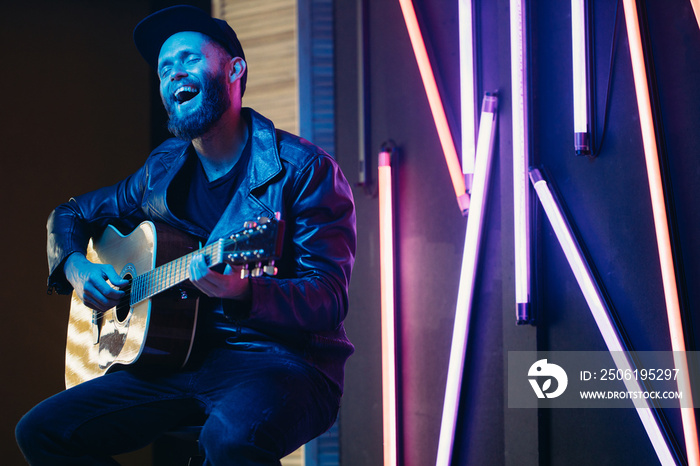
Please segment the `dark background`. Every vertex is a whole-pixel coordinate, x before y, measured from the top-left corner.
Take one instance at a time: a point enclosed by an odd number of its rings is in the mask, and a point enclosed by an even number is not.
[[[0,448],[4,464],[23,464],[11,433],[19,417],[37,402],[63,388],[63,364],[68,298],[46,295],[45,220],[53,207],[73,195],[115,182],[139,167],[152,147],[163,136],[162,115],[150,72],[131,42],[132,27],[149,12],[166,2],[137,1],[40,0],[29,3],[14,2],[4,5],[0,28],[4,51],[1,69],[3,168],[2,197],[6,212],[1,232],[6,251],[2,263],[5,303],[4,367]],[[508,0],[476,1],[479,92],[499,91],[498,131],[469,344],[453,465],[637,465],[658,464],[635,410],[516,410],[507,408],[505,367],[509,350],[602,350],[606,348],[546,218],[533,199],[533,307],[538,326],[516,327],[514,315],[512,168]],[[397,262],[401,464],[413,466],[435,463],[466,221],[460,214],[397,0],[373,0],[368,2],[369,146],[376,180],[376,155],[382,143],[392,138],[400,148],[394,163]],[[626,33],[621,21],[613,64],[608,131],[599,156],[593,160],[574,156],[571,86],[570,2],[530,2],[531,163],[543,166],[556,185],[627,334],[636,350],[670,350],[670,345]],[[697,349],[700,255],[696,234],[700,225],[700,211],[693,205],[700,196],[700,89],[700,31],[688,0],[645,1],[656,85],[668,188],[674,199],[676,244],[683,260],[681,288],[691,350]],[[348,363],[346,389],[341,416],[341,464],[348,466],[376,465],[382,462],[378,212],[377,198],[356,187],[359,247],[346,329],[358,350]],[[350,181],[356,184],[358,150],[356,1],[335,1],[336,76],[336,156]],[[459,137],[459,77],[457,1],[414,2],[455,137]],[[601,129],[616,1],[591,1],[594,20],[597,129]],[[677,411],[665,410],[671,432],[682,446],[683,438]],[[148,453],[129,457],[128,464],[145,464]]]

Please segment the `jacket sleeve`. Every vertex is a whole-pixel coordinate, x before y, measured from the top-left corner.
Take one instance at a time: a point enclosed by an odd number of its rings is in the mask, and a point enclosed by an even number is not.
[[[271,326],[310,332],[332,331],[338,329],[347,314],[348,304],[348,288],[355,255],[356,241],[355,210],[350,186],[335,161],[327,155],[322,155],[302,170],[294,185],[291,195],[286,201],[288,215],[285,214],[286,228],[291,230],[292,266],[294,270],[281,274],[280,278],[266,276],[251,279],[252,289],[252,298],[249,322]]]
[[[134,174],[112,186],[103,188],[72,198],[67,202],[58,206],[49,216],[47,224],[47,255],[49,270],[48,286],[50,293],[53,289],[60,294],[69,294],[73,288],[64,276],[63,265],[67,257],[74,252],[86,253],[87,246],[90,238],[99,233],[110,223],[116,223],[121,227],[127,229],[135,227],[143,218],[140,208],[142,194],[148,175],[146,165]]]

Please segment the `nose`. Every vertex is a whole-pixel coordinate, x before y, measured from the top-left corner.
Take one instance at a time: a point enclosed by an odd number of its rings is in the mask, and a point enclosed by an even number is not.
[[[168,81],[171,82],[177,81],[187,76],[188,74],[183,64],[180,60],[174,60],[163,74],[161,77],[161,81],[164,82]]]
[[[170,78],[171,81],[176,81],[181,79],[187,76],[188,75],[186,71],[182,68],[180,67],[176,67],[171,71]]]

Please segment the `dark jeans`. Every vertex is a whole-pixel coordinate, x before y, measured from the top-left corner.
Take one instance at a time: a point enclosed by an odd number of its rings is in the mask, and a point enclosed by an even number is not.
[[[204,423],[200,438],[200,447],[206,458],[205,465],[279,465],[279,459],[330,428],[336,417],[339,404],[339,396],[322,375],[297,356],[273,348],[259,349],[254,351],[235,349],[216,349],[206,357],[196,371],[187,371],[165,374],[137,374],[126,371],[114,372],[64,391],[40,403],[22,418],[16,429],[17,442],[29,462],[33,466],[92,465],[116,465],[111,456],[144,447],[156,439],[161,433],[197,420]]]

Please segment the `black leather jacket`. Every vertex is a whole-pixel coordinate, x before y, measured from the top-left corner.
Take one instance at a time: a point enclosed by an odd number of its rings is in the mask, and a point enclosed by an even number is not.
[[[280,212],[285,224],[285,238],[282,258],[275,263],[280,272],[274,277],[251,278],[252,300],[244,316],[232,324],[255,329],[298,351],[342,390],[344,363],[354,349],[346,337],[343,322],[348,310],[348,288],[356,246],[355,215],[351,189],[336,162],[322,150],[307,141],[275,128],[272,122],[250,109],[244,109],[251,123],[251,157],[248,164],[247,175],[206,242],[211,242],[241,230],[245,221]],[[153,151],[145,163],[136,173],[114,185],[73,198],[53,210],[47,224],[48,236],[49,288],[65,295],[72,290],[63,273],[63,262],[74,251],[85,253],[89,238],[112,224],[127,232],[145,220],[165,223],[202,239],[207,235],[197,226],[174,216],[167,204],[167,190],[187,156],[188,142],[170,138]]]

